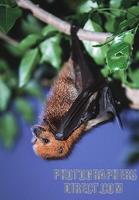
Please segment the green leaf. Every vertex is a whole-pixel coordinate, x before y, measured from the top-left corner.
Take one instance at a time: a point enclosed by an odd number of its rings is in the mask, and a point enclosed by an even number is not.
[[[119,8],[121,4],[122,0],[111,0],[110,2],[110,6],[113,8]]]
[[[0,111],[4,111],[7,107],[7,105],[9,101],[11,95],[11,91],[10,90],[4,82],[0,79]]]
[[[2,71],[2,73],[6,71],[9,67],[7,62],[3,59],[0,59],[0,74]]]
[[[13,7],[17,4],[16,3],[15,0],[0,0],[0,5],[7,5]]]
[[[14,144],[17,132],[17,126],[15,118],[13,114],[9,112],[5,114],[0,117],[0,139],[1,139],[3,143],[6,148],[11,148]]]
[[[133,44],[134,35],[133,30],[128,31],[124,32],[118,36],[116,36],[111,45],[107,53],[106,60],[106,61],[111,72],[113,72],[119,70],[123,70],[127,69],[128,65],[128,62],[130,58],[132,46]]]
[[[19,67],[19,87],[23,87],[29,80],[31,76],[31,74],[34,68],[38,62],[39,60],[39,51],[36,47],[35,49],[32,49],[26,52],[26,53],[22,59]]]
[[[137,51],[136,54],[135,59],[138,60],[139,60],[139,51]]]
[[[110,74],[110,70],[108,66],[106,65],[105,67],[101,69],[101,72],[104,77],[106,77]]]
[[[133,69],[129,68],[128,75],[130,82],[129,81],[125,83],[130,87],[133,88],[137,88],[135,89],[139,88],[139,69],[131,70]]]
[[[107,19],[105,24],[105,28],[107,31],[108,32],[114,32],[115,30],[115,24],[116,20],[115,16],[107,14],[106,12],[105,15],[106,19]]]
[[[42,55],[41,59],[41,63],[43,63],[45,61],[49,63],[55,67],[57,70],[60,66],[61,62],[61,57],[62,51],[60,45],[60,39],[59,35],[56,35],[56,36],[46,39],[45,41],[41,43],[40,48]]]
[[[133,5],[136,5],[138,2],[138,0],[127,0],[129,1],[126,0],[122,0],[121,7],[125,9],[127,9]]]
[[[24,91],[26,91],[29,95],[34,96],[40,99],[44,99],[44,95],[42,90],[40,86],[37,82],[38,81],[32,80],[31,81],[30,80],[24,89]]]
[[[34,118],[34,115],[33,108],[30,103],[26,100],[22,98],[17,98],[15,101],[15,106],[17,111],[20,112],[20,113],[27,122],[32,122]]]
[[[47,36],[51,33],[56,32],[57,32],[57,29],[54,27],[50,25],[48,25],[44,27],[42,31],[42,35],[46,37]]]
[[[21,50],[18,46],[19,45],[16,46],[6,43],[5,46],[9,52],[13,55],[17,57],[20,57],[24,55],[24,51]]]
[[[125,31],[129,29],[135,28],[139,22],[139,16],[135,17],[133,17],[126,20],[124,20],[120,23],[119,28],[119,32],[121,32]]]
[[[21,13],[20,9],[18,7],[14,7],[14,8],[7,6],[9,5],[5,5],[5,6],[0,4],[0,31],[7,33],[13,26],[14,25],[16,20],[20,17]]]
[[[39,20],[32,15],[30,14],[29,13],[25,19],[22,19],[21,23],[21,27],[23,31],[24,34],[25,32],[25,36],[26,35],[34,33],[39,35],[42,29],[42,25]]]
[[[130,51],[130,46],[128,44],[123,42],[119,42],[119,43],[112,45],[109,50],[107,54],[107,63],[112,73],[113,72],[117,70],[119,70],[126,69],[128,67],[128,63]]]
[[[28,49],[37,43],[42,37],[39,35],[35,34],[31,34],[29,35],[25,38],[19,43],[18,48],[24,51]]]
[[[78,9],[78,12],[81,13],[87,13],[93,9],[91,8],[97,8],[98,6],[97,2],[94,2],[90,0],[85,1],[83,4],[82,2]]]
[[[130,7],[127,11],[127,17],[128,19],[132,18],[136,16],[139,16],[139,6],[134,6]]]
[[[105,62],[105,57],[108,49],[107,45],[100,47],[93,47],[93,45],[95,45],[99,44],[98,42],[90,41],[83,41],[83,43],[85,47],[86,50],[90,56],[94,59],[97,64],[104,64]],[[102,30],[101,26],[94,22],[93,22],[89,19],[86,23],[84,27],[84,29],[94,32],[101,32]]]

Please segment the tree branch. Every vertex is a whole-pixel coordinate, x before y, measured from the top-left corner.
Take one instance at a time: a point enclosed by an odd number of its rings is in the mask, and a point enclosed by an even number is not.
[[[10,44],[14,46],[15,46],[19,43],[18,42],[11,38],[7,35],[2,32],[0,32],[0,39],[1,39]]]
[[[39,7],[39,6],[32,3],[31,1],[27,0],[16,0],[18,6],[22,8],[30,10],[34,16],[45,23],[49,24],[53,26],[61,32],[66,33],[64,34],[70,35],[70,24],[62,20],[48,12],[40,8]],[[111,36],[111,34],[110,33],[96,32],[92,32],[87,30],[81,29],[80,28],[77,34],[79,38],[80,39],[82,40],[95,41],[100,43],[105,42],[107,37]]]

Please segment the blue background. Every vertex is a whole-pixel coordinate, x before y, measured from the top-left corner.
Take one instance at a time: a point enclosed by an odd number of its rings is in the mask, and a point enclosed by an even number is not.
[[[138,112],[129,110],[123,112],[121,116],[124,124],[124,130],[120,130],[116,122],[110,122],[100,126],[92,130],[88,133],[83,136],[76,145],[69,157],[63,160],[43,160],[36,156],[32,150],[30,126],[25,124],[25,122],[21,119],[19,120],[22,132],[20,133],[21,135],[15,147],[12,151],[7,151],[0,146],[0,200],[47,200],[63,199],[68,200],[91,200],[89,199],[102,200],[131,200],[131,199],[135,200],[139,199],[139,180],[135,181],[128,181],[124,182],[124,192],[121,194],[104,195],[98,194],[91,194],[93,195],[85,194],[64,194],[63,183],[62,181],[55,181],[54,178],[53,170],[57,168],[58,169],[65,168],[94,169],[98,168],[103,169],[112,169],[131,168],[131,166],[128,166],[125,161],[128,153],[133,150],[132,143],[130,139],[133,134],[139,129],[137,128],[133,133],[131,123],[134,122],[138,122]],[[33,105],[37,107],[38,113],[40,113],[41,104],[39,103]],[[139,166],[134,164],[133,169],[137,169],[137,172],[139,172]]]

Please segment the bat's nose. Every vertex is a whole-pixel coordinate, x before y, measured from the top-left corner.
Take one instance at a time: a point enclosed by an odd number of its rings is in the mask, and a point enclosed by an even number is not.
[[[63,140],[64,138],[64,133],[62,132],[58,132],[57,134],[56,132],[55,138],[58,140]]]

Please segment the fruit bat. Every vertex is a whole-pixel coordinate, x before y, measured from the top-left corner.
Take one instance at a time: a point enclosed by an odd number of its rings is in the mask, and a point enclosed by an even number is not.
[[[68,61],[64,65],[54,82],[52,86],[48,95],[47,102],[45,106],[41,116],[39,125],[33,126],[32,131],[34,137],[33,142],[33,148],[36,154],[44,159],[55,158],[60,158],[64,157],[68,155],[73,145],[82,134],[94,126],[95,126],[110,119],[114,116],[119,119],[115,106],[111,91],[108,85],[106,80],[102,77],[100,71],[93,65],[88,64],[84,51],[83,47],[77,36],[78,28],[72,24],[71,29],[71,55]]]

